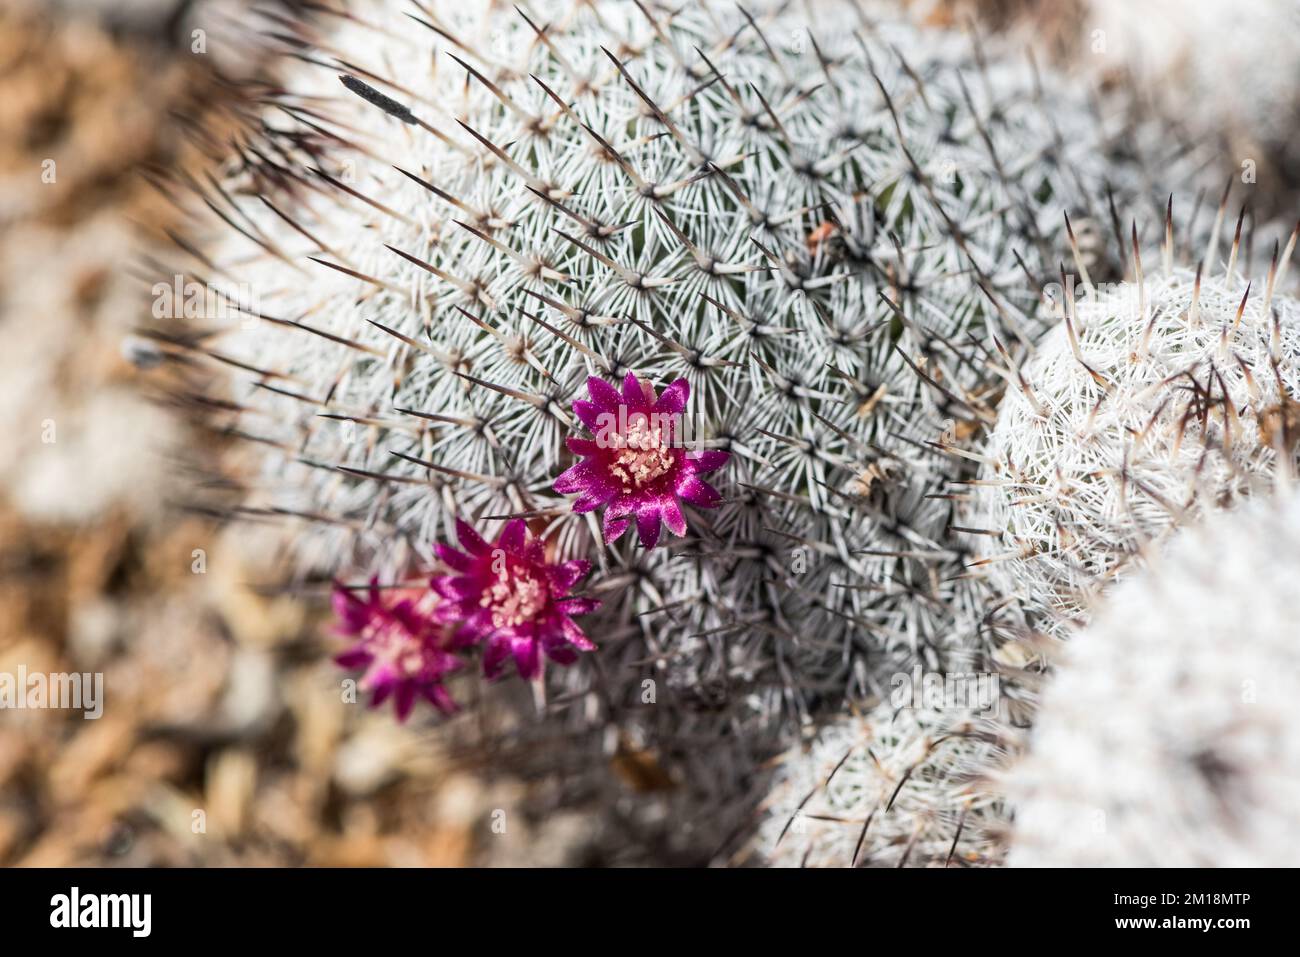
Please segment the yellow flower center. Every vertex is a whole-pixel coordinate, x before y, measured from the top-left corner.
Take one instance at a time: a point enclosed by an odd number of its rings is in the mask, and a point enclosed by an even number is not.
[[[511,573],[503,569],[501,574],[484,593],[480,600],[480,607],[491,608],[493,628],[500,629],[517,626],[534,618],[545,606],[548,596],[547,588],[543,581],[526,572]]]
[[[665,474],[673,467],[674,459],[663,440],[662,428],[652,424],[643,416],[638,416],[629,423],[626,433],[613,437],[617,451],[609,470],[622,483],[624,492],[638,490]]]

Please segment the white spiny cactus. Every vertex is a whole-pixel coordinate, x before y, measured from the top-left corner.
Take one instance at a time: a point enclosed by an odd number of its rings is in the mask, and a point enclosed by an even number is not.
[[[1300,685],[1300,650],[1295,623],[1296,582],[1300,579],[1300,500],[1278,501],[1263,498],[1236,511],[1209,516],[1204,525],[1183,530],[1151,567],[1112,590],[1090,626],[1073,636],[1044,699],[1024,757],[1007,772],[1007,799],[1016,810],[1009,863],[1027,866],[1293,866],[1300,855]]]
[[[1295,461],[1295,403],[1300,394],[1300,304],[1280,291],[1295,235],[1279,258],[1276,250],[1268,275],[1251,283],[1238,270],[1238,245],[1233,245],[1226,265],[1203,271],[1166,266],[1131,282],[1094,286],[1068,277],[1051,292],[1062,320],[1017,370],[1011,370],[996,425],[983,450],[985,464],[970,525],[976,530],[981,563],[1000,595],[1013,595],[1047,628],[1084,613],[1092,595],[1181,522],[1206,509],[1232,508],[1260,485],[1270,485],[1280,457]]]
[[[590,588],[606,605],[588,632],[600,650],[600,674],[574,667],[563,680],[601,715],[636,710],[648,678],[687,707],[639,709],[644,721],[682,721],[684,710],[758,724],[877,688],[878,675],[970,640],[958,552],[945,538],[951,509],[936,492],[970,465],[927,446],[946,421],[960,429],[987,418],[980,345],[990,324],[1006,342],[1037,333],[1036,296],[1024,273],[1048,268],[1062,210],[1104,222],[1108,188],[1125,214],[1147,204],[1146,170],[1171,168],[1186,148],[1095,112],[1083,93],[1006,50],[891,20],[869,21],[855,3],[740,7],[727,3],[466,4],[433,0],[408,11],[388,2],[353,7],[269,96],[265,135],[240,147],[240,172],[207,198],[235,227],[228,245],[193,277],[227,290],[246,310],[198,342],[199,357],[235,369],[241,380],[214,418],[222,432],[260,440],[248,512],[304,518],[292,531],[299,566],[323,573],[394,578],[425,569],[458,514],[494,533],[500,516],[525,515],[558,555],[593,560]],[[686,539],[642,550],[631,535],[607,548],[594,514],[577,515],[552,483],[574,460],[564,440],[584,434],[570,410],[590,375],[617,382],[630,370],[660,388],[685,376],[702,438],[732,455],[715,480],[721,507],[688,513]]]
[[[842,717],[823,727],[807,747],[797,746],[781,757],[774,784],[764,804],[765,816],[755,842],[756,851],[771,866],[818,867],[881,866],[987,866],[1000,862],[1006,824],[1001,803],[987,782],[1003,758],[1003,730],[998,721],[967,711],[904,707],[885,701],[866,713]]]

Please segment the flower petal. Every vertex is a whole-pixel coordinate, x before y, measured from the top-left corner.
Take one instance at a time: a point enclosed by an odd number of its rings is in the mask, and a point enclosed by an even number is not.
[[[553,593],[558,596],[563,596],[579,581],[589,573],[591,566],[590,561],[578,559],[565,562],[548,568],[548,575]]]
[[[452,602],[459,602],[475,597],[481,589],[481,584],[473,578],[461,576],[449,576],[437,576],[430,580],[430,586],[439,596]]]
[[[360,599],[352,590],[335,581],[331,598],[332,609],[338,621],[336,631],[342,635],[356,635],[362,632],[377,614],[379,609]]]
[[[519,636],[511,639],[511,649],[520,677],[529,681],[537,675],[539,668],[539,650],[538,643],[532,635],[527,636]]]
[[[498,546],[512,555],[519,555],[522,551],[525,542],[526,532],[526,525],[523,519],[517,518],[509,521],[504,528],[497,541]]]
[[[473,567],[474,563],[471,557],[443,543],[435,543],[434,550],[436,555],[443,563],[460,572],[467,572]]]
[[[562,473],[553,484],[553,489],[561,494],[601,491],[608,489],[611,497],[617,490],[602,473],[601,465],[592,460],[585,460]]]
[[[510,642],[505,636],[497,635],[489,640],[483,654],[482,665],[484,676],[490,680],[494,680],[501,675],[502,668],[510,653]]]
[[[694,476],[688,476],[678,483],[676,491],[680,498],[698,507],[707,508],[715,507],[721,500],[719,493],[709,484]]]
[[[399,723],[404,723],[409,716],[415,700],[416,688],[412,682],[406,681],[396,686],[395,705],[396,716]]]
[[[447,652],[440,652],[438,669],[440,675],[460,670],[464,667],[465,662],[454,654]]]
[[[429,630],[430,622],[428,618],[416,610],[412,601],[408,599],[399,602],[390,610],[391,620],[412,636],[421,634]]]
[[[683,537],[687,530],[686,520],[676,499],[672,497],[665,497],[661,504],[661,512],[663,520],[673,534],[678,537]]]
[[[565,617],[562,621],[562,626],[565,638],[571,646],[588,652],[596,650],[596,645],[589,640],[581,628],[569,618]]]
[[[684,412],[688,401],[690,388],[688,380],[684,378],[679,378],[669,385],[661,394],[654,410],[661,413],[674,414],[679,414]]]
[[[458,710],[458,706],[447,690],[440,683],[423,687],[422,692],[426,699],[444,714],[453,714]]]
[[[661,513],[657,502],[636,510],[636,520],[638,536],[643,547],[647,549],[652,549],[657,545],[659,537],[661,524]]]
[[[688,453],[685,460],[693,466],[693,471],[701,474],[714,471],[726,464],[730,457],[730,453],[719,450],[704,450],[706,451]]]
[[[482,556],[488,553],[491,547],[477,532],[473,527],[466,522],[458,518],[456,522],[457,539],[460,545],[473,556]]]
[[[603,516],[602,530],[605,544],[610,545],[621,537],[630,525],[630,519],[626,517],[616,517],[611,510],[607,510]]]
[[[588,390],[592,403],[602,411],[616,413],[623,400],[618,391],[608,383],[598,377],[592,376],[587,381]]]
[[[622,400],[629,410],[648,413],[653,410],[655,403],[654,387],[648,382],[641,381],[633,372],[627,372],[622,387]]]
[[[552,660],[559,664],[567,666],[576,662],[578,655],[573,649],[566,645],[562,644],[550,644],[545,647],[546,655]]]
[[[572,510],[576,513],[586,513],[608,503],[616,493],[613,489],[603,489],[585,494],[573,503]]]
[[[460,625],[453,636],[452,642],[455,647],[460,648],[470,647],[491,636],[494,630],[490,611],[483,608],[473,610]]]
[[[350,670],[364,667],[372,661],[373,657],[363,644],[336,655],[333,661],[341,667]]]
[[[609,415],[593,403],[583,400],[575,400],[572,407],[576,416],[591,432],[596,433],[600,430],[603,421],[601,417]]]
[[[552,489],[559,494],[569,494],[580,492],[583,487],[582,481],[589,473],[588,463],[582,461],[568,469],[554,480]]]
[[[587,614],[596,610],[601,606],[600,600],[592,598],[576,597],[564,599],[556,603],[554,607],[566,615],[578,615]]]

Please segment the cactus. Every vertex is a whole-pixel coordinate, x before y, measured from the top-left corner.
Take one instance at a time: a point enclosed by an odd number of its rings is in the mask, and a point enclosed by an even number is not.
[[[1094,594],[1179,524],[1207,509],[1232,508],[1262,484],[1269,485],[1280,461],[1296,461],[1296,397],[1300,395],[1300,304],[1281,290],[1296,234],[1280,254],[1276,246],[1267,276],[1250,281],[1239,272],[1240,222],[1226,264],[1218,264],[1213,239],[1203,261],[1211,268],[1175,266],[1171,235],[1160,265],[1133,252],[1133,281],[1093,285],[1084,268],[1077,286],[1065,275],[1051,295],[1062,320],[1022,365],[1006,370],[1009,387],[982,453],[985,464],[972,520],[979,560],[999,594],[1017,596],[1032,618],[1050,630],[1084,616]]]
[[[1295,581],[1300,573],[1300,501],[1289,495],[1278,501],[1265,496],[1233,512],[1215,514],[1179,533],[1152,566],[1113,588],[1091,624],[1068,643],[1053,684],[1046,690],[1026,755],[1006,772],[1006,793],[1017,812],[1008,863],[1021,866],[1290,866],[1300,854],[1300,829],[1294,812],[1300,801],[1300,727],[1294,681],[1300,665],[1294,622]]]
[[[1070,84],[997,47],[891,20],[869,21],[855,3],[819,6],[816,23],[792,3],[754,13],[722,3],[609,2],[546,8],[421,2],[405,17],[387,3],[353,9],[268,99],[264,136],[240,143],[238,170],[205,197],[232,227],[230,241],[193,275],[225,291],[238,314],[192,342],[201,362],[237,371],[231,394],[208,402],[220,432],[253,440],[241,514],[289,518],[300,570],[397,583],[429,575],[458,515],[492,538],[496,522],[523,518],[555,560],[593,562],[584,596],[604,601],[582,626],[599,651],[551,674],[550,700],[592,701],[573,722],[616,723],[642,741],[673,734],[769,730],[844,698],[874,694],[883,673],[962,651],[976,620],[942,489],[970,465],[927,444],[943,428],[970,433],[991,419],[979,346],[991,326],[1004,342],[1034,339],[1040,325],[1031,276],[1053,261],[1060,212],[1104,222],[1106,208],[1146,208],[1145,170],[1182,168],[1186,147],[1096,111]],[[697,445],[681,459],[711,479],[684,478],[622,539],[634,501],[601,498],[581,482],[599,457],[584,427],[584,392],[629,377],[658,396],[680,398]],[[653,682],[660,708],[639,707]]]
[[[826,867],[873,866],[990,866],[1001,862],[1007,824],[1002,804],[990,784],[990,772],[1003,760],[1003,729],[997,721],[968,712],[896,705],[887,700],[864,714],[847,715],[822,727],[807,747],[796,746],[781,758],[775,781],[765,803],[766,814],[754,842],[755,849],[770,866]]]
[[[1138,8],[1118,0],[1089,0],[1072,53],[1099,72],[1127,72],[1167,120],[1223,141],[1224,166],[1251,185],[1255,210],[1294,215],[1296,189],[1300,184],[1300,152],[1291,133],[1300,117],[1300,92],[1285,71],[1274,70],[1273,63],[1293,62],[1300,53],[1300,1],[1282,0],[1234,11],[1212,0],[1155,0]]]
[[[1215,0],[1151,0],[1137,5],[1126,0],[928,0],[932,18],[955,20],[973,16],[989,29],[1012,36],[1032,47],[1043,61],[1104,84],[1158,115],[1171,134],[1202,138],[1216,145],[1214,162],[1220,173],[1250,185],[1252,209],[1265,218],[1294,215],[1296,191],[1300,183],[1300,152],[1291,133],[1300,117],[1300,90],[1289,73],[1275,65],[1293,61],[1300,52],[1300,0],[1273,0],[1238,10]]]

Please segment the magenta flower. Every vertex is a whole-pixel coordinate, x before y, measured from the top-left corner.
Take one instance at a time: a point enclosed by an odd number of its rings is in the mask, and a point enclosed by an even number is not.
[[[595,647],[571,617],[593,611],[601,604],[595,599],[565,596],[590,571],[590,562],[577,560],[553,564],[547,562],[543,540],[530,536],[522,519],[513,519],[506,524],[494,545],[487,543],[467,522],[456,521],[457,538],[464,553],[438,542],[435,552],[456,573],[431,579],[431,587],[445,600],[438,610],[439,620],[459,622],[455,640],[458,647],[484,643],[483,670],[488,679],[499,677],[507,657],[513,656],[519,676],[530,680],[540,673],[542,650],[551,660],[567,666],[577,659],[576,651],[592,651]]]
[[[456,705],[443,685],[444,676],[462,666],[462,662],[451,650],[451,628],[419,607],[422,597],[435,598],[422,590],[404,589],[400,592],[383,592],[373,577],[364,596],[335,582],[332,603],[338,622],[337,633],[359,639],[355,645],[335,658],[336,663],[347,669],[365,669],[358,687],[373,694],[370,707],[378,707],[391,695],[394,699],[397,719],[404,722],[409,715],[417,696],[422,696],[444,714],[455,712]]]
[[[639,540],[645,548],[654,548],[659,539],[661,519],[675,536],[684,536],[687,527],[678,499],[700,507],[713,508],[721,501],[718,492],[699,476],[722,467],[730,456],[724,451],[688,451],[683,440],[683,415],[690,393],[687,379],[674,380],[657,398],[653,386],[630,373],[625,378],[621,395],[612,385],[594,376],[588,379],[590,401],[578,400],[572,405],[576,416],[597,438],[567,438],[569,451],[584,458],[554,481],[555,492],[580,494],[572,509],[580,514],[604,506],[603,531],[607,545],[620,538],[635,517]]]

